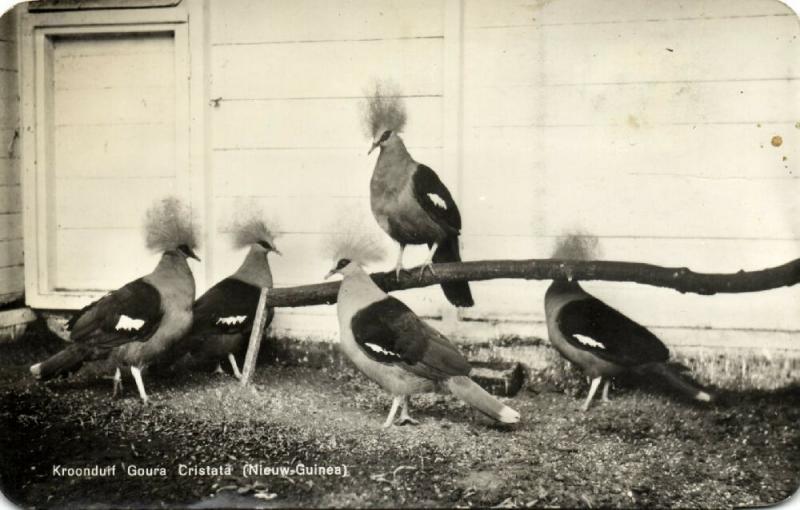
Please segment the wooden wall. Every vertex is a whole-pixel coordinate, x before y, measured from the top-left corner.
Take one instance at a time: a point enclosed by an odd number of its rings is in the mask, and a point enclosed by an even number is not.
[[[576,229],[599,237],[602,258],[688,266],[694,270],[719,272],[758,268],[786,262],[800,254],[800,181],[797,174],[800,136],[798,19],[783,3],[770,0],[675,2],[631,0],[464,1],[464,162],[461,204],[465,212],[465,257],[481,258],[509,252],[518,256],[547,257],[559,236]],[[595,283],[586,286],[646,324],[666,328],[666,339],[693,345],[702,344],[702,330],[800,329],[800,288],[779,290],[754,295],[699,297],[630,284]],[[541,297],[547,282],[498,284],[477,283],[476,306],[469,314],[482,319],[516,314],[542,320]]]
[[[463,254],[467,258],[548,257],[558,237],[576,229],[599,237],[602,258],[689,266],[698,271],[734,271],[782,263],[800,254],[799,183],[796,169],[800,154],[797,18],[776,0],[679,2],[650,0],[458,1],[462,18],[460,84],[445,81],[445,2],[236,1],[210,4],[210,97],[223,99],[211,111],[213,216],[219,224],[246,200],[254,200],[279,220],[283,234],[278,244],[288,256],[273,263],[279,285],[315,282],[329,265],[320,248],[345,210],[371,221],[367,203],[368,183],[375,157],[364,156],[367,140],[358,127],[358,101],[372,78],[390,78],[408,95],[409,123],[405,137],[413,155],[439,171],[458,198],[464,218]],[[671,344],[747,346],[755,340],[745,331],[800,331],[800,289],[784,289],[754,295],[703,297],[633,285],[595,283],[586,286],[646,324],[656,327]],[[454,326],[459,335],[477,337],[504,333],[543,334],[542,296],[548,282],[494,282],[474,283],[477,306],[462,315],[472,320]],[[463,147],[461,168],[450,172],[444,166],[443,102],[449,94],[461,94]],[[294,333],[336,331],[330,307],[280,313],[275,327]],[[437,316],[446,308],[437,288],[403,293],[402,298],[426,315]],[[230,252],[222,223],[214,246],[212,274],[221,276],[233,268],[242,255]],[[772,347],[787,347],[785,334],[766,334]],[[419,250],[407,253],[408,265],[420,262],[425,255]],[[395,248],[387,243],[390,252],[381,268],[391,267]]]
[[[23,259],[19,151],[19,144],[14,135],[19,126],[19,102],[17,45],[15,15],[10,11],[0,16],[0,304],[15,300],[22,296],[24,287],[23,276]]]
[[[370,140],[361,128],[360,109],[367,87],[377,79],[395,82],[405,95],[410,119],[403,137],[415,158],[437,170],[457,198],[464,218],[463,252],[465,259],[548,257],[560,235],[576,230],[600,237],[601,258],[686,266],[703,272],[753,269],[785,262],[800,254],[799,194],[800,88],[797,17],[778,0],[699,1],[647,0],[184,0],[176,10],[190,10],[191,122],[174,131],[177,138],[191,132],[191,192],[206,188],[199,204],[207,240],[199,291],[233,271],[245,254],[230,247],[229,225],[237,210],[259,207],[277,223],[283,258],[271,257],[277,286],[318,282],[333,263],[323,246],[353,220],[381,236],[368,206],[368,185],[376,154],[366,156]],[[671,290],[597,282],[586,287],[659,332],[670,345],[794,349],[800,326],[800,287],[739,296],[683,296]],[[547,282],[492,281],[473,284],[477,305],[456,322],[438,287],[398,295],[424,316],[447,319],[438,325],[458,337],[483,339],[504,334],[544,335],[542,301]],[[337,336],[332,306],[279,311],[273,329],[295,336]],[[133,231],[135,200],[142,192],[116,202],[118,221],[130,223],[124,242],[139,242]],[[9,223],[18,218],[18,194],[0,201]],[[392,268],[397,248],[384,236],[388,256],[370,269]],[[409,267],[424,260],[424,249],[409,249],[405,259]],[[139,151],[153,169],[165,160],[155,151]],[[1,115],[0,137],[10,133],[12,112]],[[73,115],[103,114],[106,110],[97,104]],[[85,216],[66,208],[62,218],[82,222]],[[119,10],[104,15],[118,22],[133,13]],[[21,263],[9,241],[8,266]],[[3,55],[13,56],[13,41],[3,41]],[[7,171],[5,184],[17,184],[17,172]],[[69,283],[85,289],[87,282],[79,277]],[[17,168],[13,159],[4,158],[4,168]],[[3,80],[15,72],[1,69]],[[63,249],[82,245],[72,240]],[[105,279],[96,286],[112,288]]]
[[[279,225],[281,235],[277,242],[285,257],[271,257],[277,286],[319,282],[332,264],[324,249],[326,240],[357,218],[363,228],[382,235],[369,211],[369,180],[377,153],[366,156],[371,140],[362,130],[359,110],[367,88],[377,79],[388,80],[400,86],[408,104],[409,118],[405,139],[414,156],[436,168],[442,167],[443,121],[443,2],[422,0],[400,2],[389,0],[360,1],[295,0],[210,2],[210,98],[220,99],[209,115],[212,151],[211,160],[212,228],[218,233],[210,254],[213,275],[220,277],[233,271],[244,255],[231,249],[227,226],[239,208],[260,208]],[[331,306],[282,311],[275,324],[302,336],[305,332],[336,331]],[[436,313],[440,304],[438,290],[428,289],[405,294],[422,312]],[[387,241],[387,265],[397,250]],[[413,251],[407,258],[413,263]]]

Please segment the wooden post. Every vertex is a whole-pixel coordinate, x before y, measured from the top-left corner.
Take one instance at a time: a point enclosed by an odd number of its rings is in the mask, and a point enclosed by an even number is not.
[[[269,288],[264,287],[261,290],[257,309],[250,336],[246,355],[243,366],[242,375],[240,382],[241,386],[246,386],[250,383],[255,367],[266,323],[266,319],[268,315],[266,305]]]

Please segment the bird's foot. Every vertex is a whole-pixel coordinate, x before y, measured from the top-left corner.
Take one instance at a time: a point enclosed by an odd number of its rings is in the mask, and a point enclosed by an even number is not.
[[[214,370],[213,374],[220,374],[224,375],[225,373],[223,369],[221,368],[221,364],[218,363],[215,370]]]
[[[420,423],[418,420],[414,419],[407,415],[403,416],[402,414],[397,421],[396,420],[395,425],[399,426],[410,425],[419,425]]]
[[[432,275],[436,275],[436,273],[434,269],[433,268],[433,264],[430,260],[421,266],[419,274],[419,279],[423,278],[426,269],[430,270],[430,271]]]
[[[122,390],[122,385],[121,381],[117,383],[115,380],[115,383],[113,387],[112,394],[111,398],[114,399],[120,398]]]

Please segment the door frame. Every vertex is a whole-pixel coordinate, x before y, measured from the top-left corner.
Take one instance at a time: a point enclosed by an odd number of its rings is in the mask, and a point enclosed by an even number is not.
[[[204,158],[198,152],[202,152],[204,131],[204,80],[191,80],[193,63],[190,57],[192,46],[202,45],[202,40],[189,33],[189,10],[202,12],[202,8],[191,7],[198,2],[182,2],[183,5],[167,8],[79,11],[35,13],[22,10],[19,26],[20,55],[21,153],[23,196],[23,224],[26,304],[36,308],[79,308],[102,295],[108,289],[86,290],[55,290],[51,282],[53,264],[51,247],[57,231],[51,227],[56,221],[50,198],[54,175],[50,163],[53,149],[50,116],[52,115],[51,98],[52,90],[47,87],[53,36],[101,34],[148,33],[170,33],[174,36],[176,119],[176,148],[175,156],[177,188],[186,192],[181,194],[190,202],[194,217],[202,219],[205,200]],[[195,273],[202,282],[205,274],[201,266]],[[202,67],[193,69],[202,77]]]

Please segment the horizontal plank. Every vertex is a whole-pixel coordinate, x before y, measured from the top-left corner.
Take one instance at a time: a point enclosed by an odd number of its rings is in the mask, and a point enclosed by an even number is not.
[[[750,271],[781,265],[796,258],[800,241],[786,240],[772,240],[638,237],[598,237],[597,251],[592,259],[647,263],[667,267],[687,267],[696,272],[709,272],[735,273],[741,270]],[[556,245],[567,232],[552,236],[521,235],[517,236],[506,236],[476,233],[466,229],[461,238],[463,260],[483,260],[507,257],[521,259],[544,259],[552,257]]]
[[[80,39],[80,51],[94,50],[89,53],[83,54],[71,46],[70,39],[59,40],[54,46],[53,55],[53,71],[54,89],[59,90],[80,89],[92,91],[109,87],[137,89],[141,87],[161,87],[175,75],[175,63],[171,38],[157,38],[159,45],[164,47],[159,51],[155,52],[138,51],[142,45],[137,42],[148,39],[130,39],[126,37],[118,41],[103,39],[101,43],[92,39]],[[115,52],[118,43],[129,49],[124,52]]]
[[[11,70],[18,70],[17,53],[17,44],[12,41],[7,41],[0,39],[0,69]]]
[[[797,57],[796,45],[792,43],[798,34],[798,27],[794,17],[769,17],[671,21],[657,24],[647,23],[632,25],[565,25],[542,27],[512,27],[500,30],[473,30],[464,32],[464,76],[493,76],[501,83],[513,86],[529,84],[534,80],[547,84],[578,84],[780,79],[788,77],[800,77],[793,63]],[[753,63],[743,67],[742,62]]]
[[[84,89],[56,90],[54,94],[53,122],[56,126],[73,125],[102,125],[156,123],[172,123],[175,118],[175,90],[167,75],[161,87],[143,87],[103,88],[89,92]]]
[[[683,2],[671,0],[563,0],[552,2],[543,2],[536,0],[502,0],[491,2],[480,0],[465,0],[464,5],[464,23],[466,27],[501,27],[527,25],[595,24],[641,22],[655,22],[667,20],[725,18],[754,16],[787,15],[792,13],[791,9],[781,2],[770,0],[738,0],[734,2],[723,0],[706,0],[699,2]]]
[[[55,245],[49,246],[51,259],[49,284],[55,289],[66,291],[106,291],[115,289],[151,271],[158,261],[160,254],[151,253],[144,247],[144,235],[139,227],[128,229],[84,229],[56,230]]]
[[[345,0],[333,2],[322,0],[273,0],[269,2],[258,0],[230,0],[222,4],[210,4],[211,38],[212,44],[266,42],[406,38],[440,36],[443,32],[444,2],[437,0],[372,0],[368,2],[357,0]]]
[[[20,266],[24,263],[23,248],[23,239],[15,239],[11,240],[0,241],[0,267]]]
[[[361,121],[361,107],[363,99],[322,99],[255,101],[224,101],[211,114],[211,132],[213,147],[226,149],[245,148],[318,148],[351,147],[366,151],[369,147],[370,137],[364,134]],[[442,99],[437,97],[406,98],[408,117],[408,123],[404,137],[408,146],[440,147],[442,143]]]
[[[122,58],[121,62],[127,62],[123,57],[130,56],[144,55],[148,58],[159,58],[166,54],[172,54],[173,38],[172,32],[125,32],[123,33],[94,33],[57,36],[55,40],[55,55],[60,58],[80,60],[89,57],[107,57]]]
[[[0,241],[22,239],[22,213],[9,213],[7,214],[0,214]]]
[[[0,294],[21,294],[24,289],[24,271],[21,265],[20,266],[0,268]]]
[[[21,188],[18,184],[11,186],[0,186],[0,214],[13,213],[17,213],[21,212],[22,196]]]
[[[268,150],[243,150],[213,151],[212,158],[213,192],[215,196],[233,196],[292,197],[301,196],[323,198],[334,196],[369,196],[369,184],[376,159],[375,153],[367,157],[366,150],[340,149]],[[420,149],[411,149],[415,159],[435,169],[442,168],[442,151],[438,149]]]
[[[14,128],[18,127],[20,121],[19,114],[19,96],[15,93],[10,94],[12,95],[4,96],[0,95],[0,127],[5,128]],[[0,83],[3,78],[2,74],[0,74]],[[7,155],[7,153],[5,154],[0,153],[0,155]],[[14,80],[14,85],[17,83]]]
[[[17,158],[9,158],[1,154],[0,155],[0,186],[5,186],[20,185],[20,160]]]
[[[392,39],[394,40],[342,41],[306,43],[218,46],[211,48],[211,97],[236,98],[337,97],[363,96],[371,80],[387,80],[398,85],[404,95],[441,95],[443,89],[442,62],[443,39]],[[330,79],[333,68],[337,79]]]
[[[177,192],[175,180],[170,178],[98,179],[72,177],[68,179],[57,179],[55,186],[55,212],[58,229],[81,229],[138,228],[142,225],[146,210],[154,199]]]
[[[105,178],[175,176],[175,127],[169,123],[159,124],[76,125],[56,127],[54,135],[53,150],[58,177],[84,177]]]
[[[486,78],[484,87],[476,83],[479,79],[468,79],[469,87],[465,87],[464,123],[475,127],[532,126],[647,126],[701,124],[756,124],[760,122],[795,122],[800,116],[800,81],[792,80],[760,81],[653,83],[551,87],[536,85],[512,87],[498,84],[493,78]]]
[[[279,224],[282,231],[297,233],[339,232],[343,226],[339,224],[341,219],[352,218],[367,218],[371,220],[372,216],[368,196],[356,197],[349,196],[321,198],[312,196],[285,196],[253,197],[249,195],[243,196],[220,197],[215,200],[215,206],[218,218],[225,222],[234,217],[236,212],[244,201],[251,203],[262,210],[267,217],[272,218]]]
[[[710,184],[706,180],[656,175],[639,175],[599,177],[587,177],[578,173],[569,175],[554,167],[551,173],[539,174],[538,180],[534,174],[510,187],[492,179],[468,179],[462,185],[461,207],[465,225],[503,235],[523,235],[527,232],[557,234],[567,229],[579,228],[600,236],[682,237],[800,239],[799,205],[795,197],[800,191],[800,179],[782,180],[719,180]]]
[[[713,183],[717,180],[736,179],[792,179],[799,175],[797,166],[800,161],[800,130],[793,124],[753,124],[747,125],[587,126],[499,128],[465,128],[463,167],[471,177],[467,181],[490,177],[485,169],[494,168],[540,184],[545,177],[541,172],[550,169],[558,175],[615,179],[619,176],[644,174],[684,176]],[[777,134],[783,142],[777,148],[770,142]],[[503,186],[498,179],[497,186]]]
[[[16,41],[16,16],[15,9],[4,10],[0,8],[0,40],[9,41]]]

